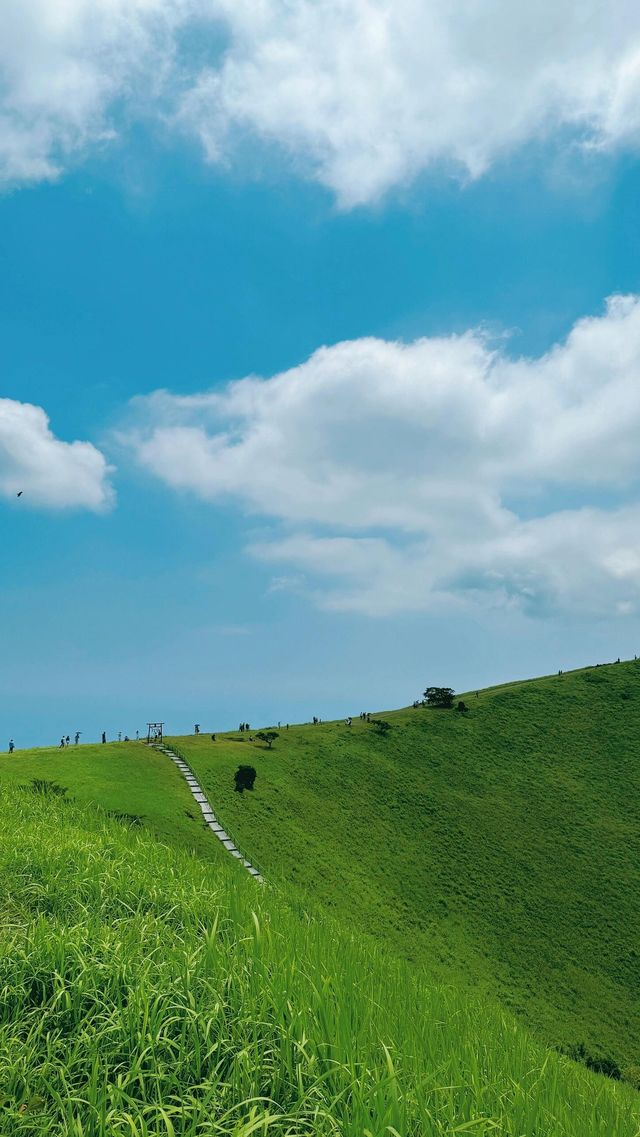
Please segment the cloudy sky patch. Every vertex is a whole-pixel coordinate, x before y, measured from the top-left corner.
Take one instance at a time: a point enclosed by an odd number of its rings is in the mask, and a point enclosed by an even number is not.
[[[163,718],[174,730],[321,717],[410,702],[428,682],[464,688],[640,652],[640,225],[640,8],[629,0],[524,4],[490,0],[460,5],[432,0],[23,0],[0,8],[0,322],[4,377],[0,400],[0,498],[4,557],[0,566],[0,738],[46,742],[81,728],[87,741]]]
[[[536,359],[513,359],[479,332],[403,343],[366,339],[323,348],[298,367],[267,379],[250,377],[213,392],[184,397],[159,391],[131,408],[146,426],[131,428],[126,438],[138,462],[174,490],[189,491],[210,502],[235,501],[243,511],[278,520],[291,532],[255,549],[261,557],[343,580],[346,590],[324,596],[324,602],[372,613],[430,609],[446,595],[524,605],[531,611],[562,607],[604,611],[637,598],[640,545],[637,507],[593,508],[592,494],[608,486],[615,498],[637,488],[640,477],[640,301],[632,295],[611,297],[603,315],[579,320],[565,341]],[[570,511],[557,506],[534,518],[522,517],[505,503],[526,494],[530,502],[552,490],[559,502],[567,492],[580,503]]]
[[[199,142],[205,161],[233,164],[242,138],[273,145],[287,167],[326,186],[344,208],[371,203],[432,167],[444,167],[463,177],[479,177],[500,158],[530,142],[566,132],[575,145],[595,149],[637,148],[640,131],[640,15],[637,5],[625,0],[577,6],[568,0],[531,6],[495,0],[457,7],[443,0],[353,0],[349,3],[321,0],[155,0],[23,0],[0,11],[0,62],[4,91],[0,116],[0,160],[3,178],[11,185],[51,178],[139,122],[164,130],[168,144],[182,132]]]

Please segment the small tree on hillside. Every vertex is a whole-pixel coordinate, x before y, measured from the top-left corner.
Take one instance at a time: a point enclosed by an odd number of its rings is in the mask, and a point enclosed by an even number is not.
[[[372,724],[380,735],[385,736],[389,732],[391,728],[391,724],[384,720],[374,719],[370,720]]]
[[[453,707],[454,695],[454,690],[447,687],[428,687],[424,693],[424,700],[428,706],[447,709]]]
[[[278,731],[262,731],[256,733],[255,737],[261,741],[265,742],[270,750],[272,747],[273,741],[279,737]]]
[[[256,770],[252,766],[246,765],[240,765],[234,777],[235,783],[235,791],[241,793],[246,789],[253,792],[256,775]]]

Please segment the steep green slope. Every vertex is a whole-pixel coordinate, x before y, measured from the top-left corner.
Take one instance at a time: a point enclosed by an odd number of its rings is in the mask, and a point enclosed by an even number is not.
[[[170,762],[143,743],[122,742],[103,745],[84,745],[62,748],[23,750],[0,755],[0,785],[29,785],[35,780],[53,783],[65,789],[77,800],[98,803],[125,822],[148,828],[161,840],[196,851],[203,858],[218,861],[223,854],[219,844],[203,826],[201,815],[182,777]]]
[[[383,714],[392,726],[386,738],[356,717],[351,728],[342,723],[284,729],[271,751],[241,735],[174,739],[175,746],[188,758],[229,832],[268,879],[298,888],[308,905],[324,905],[352,927],[369,931],[406,957],[424,962],[434,975],[460,982],[485,984],[548,1042],[627,1066],[640,1063],[640,1009],[638,991],[640,928],[640,663],[596,668],[471,694],[468,714],[421,708]],[[239,761],[252,763],[258,771],[254,793],[234,794],[233,775]]]
[[[0,910],[3,918],[0,939],[0,1131],[4,1137],[246,1137],[451,1137],[458,1133],[502,1137],[638,1137],[640,1102],[636,1091],[589,1072],[533,1043],[508,1015],[450,989],[424,986],[409,966],[349,937],[334,921],[298,918],[281,897],[237,873],[233,864],[208,865],[154,841],[150,834],[125,828],[85,806],[12,787],[0,791]]]

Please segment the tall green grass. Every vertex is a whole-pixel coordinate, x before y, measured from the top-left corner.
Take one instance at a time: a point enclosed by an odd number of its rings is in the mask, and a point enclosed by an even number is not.
[[[74,803],[9,787],[0,794],[3,824],[0,840],[0,1132],[6,1137],[17,1135],[168,1137],[278,1135],[294,1137],[453,1137],[454,1133],[508,1137],[636,1137],[640,1131],[640,1099],[630,1088],[597,1076],[534,1043],[508,1015],[488,1003],[464,997],[453,987],[426,985],[418,970],[351,936],[329,918],[317,919],[238,874],[233,864],[208,865]]]

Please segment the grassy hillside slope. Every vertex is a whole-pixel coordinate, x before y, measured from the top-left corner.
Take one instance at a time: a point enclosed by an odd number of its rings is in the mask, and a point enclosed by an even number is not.
[[[630,1087],[613,1083],[537,1046],[506,1014],[448,988],[425,987],[408,964],[359,944],[330,920],[299,919],[279,896],[237,873],[230,862],[210,866],[100,815],[97,809],[7,786],[0,790],[0,906],[2,930],[0,937],[0,1131],[4,1137],[244,1137],[449,1137],[462,1133],[488,1137],[638,1137],[640,1098]]]
[[[218,861],[225,853],[203,825],[201,814],[180,774],[166,758],[140,742],[122,742],[103,745],[85,745],[46,749],[22,750],[0,756],[0,786],[30,784],[35,780],[51,782],[65,789],[77,800],[98,803],[127,822],[147,827],[159,840],[196,851],[204,859]]]
[[[392,726],[386,738],[355,717],[352,728],[340,723],[284,729],[271,751],[241,735],[174,739],[175,746],[189,759],[227,830],[270,880],[297,887],[309,905],[321,904],[350,925],[374,934],[407,958],[424,961],[433,974],[456,982],[485,984],[551,1043],[563,1047],[583,1047],[591,1057],[609,1058],[621,1067],[640,1063],[640,1014],[638,971],[640,953],[640,664],[625,663],[510,685],[466,697],[469,714],[421,708],[383,714]],[[233,774],[239,762],[251,762],[258,771],[254,793],[234,794]]]

